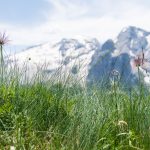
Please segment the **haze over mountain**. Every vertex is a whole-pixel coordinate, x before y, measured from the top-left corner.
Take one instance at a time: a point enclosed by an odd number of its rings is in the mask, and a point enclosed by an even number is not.
[[[26,49],[26,50],[9,57],[9,62],[17,63],[21,69],[25,62],[28,66],[28,70],[31,74],[37,71],[37,66],[39,67],[44,65],[42,72],[48,75],[56,71],[60,68],[62,72],[68,73],[75,77],[81,79],[81,78],[88,82],[93,83],[100,81],[103,79],[110,79],[114,70],[118,72],[120,77],[121,81],[126,83],[135,84],[138,79],[138,68],[135,63],[137,59],[142,59],[144,53],[143,61],[139,68],[140,72],[141,73],[146,84],[150,85],[150,65],[149,61],[150,57],[150,33],[142,29],[132,26],[130,26],[123,29],[119,34],[116,39],[108,39],[105,43],[101,44],[99,42],[96,38],[90,39],[63,39],[60,41],[52,41]]]

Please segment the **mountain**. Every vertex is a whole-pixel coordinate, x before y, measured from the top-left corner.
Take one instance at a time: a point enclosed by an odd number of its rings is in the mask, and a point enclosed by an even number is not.
[[[29,72],[31,77],[34,72],[36,72],[39,67],[42,67],[41,72],[49,75],[61,69],[61,73],[62,72],[68,73],[75,77],[83,79],[89,83],[101,82],[102,80],[107,79],[111,80],[114,76],[113,72],[117,72],[119,77],[120,81],[131,85],[137,83],[139,71],[146,84],[150,85],[150,61],[149,63],[150,55],[150,33],[142,29],[132,26],[123,29],[118,35],[116,40],[108,39],[104,44],[100,44],[98,40],[94,38],[92,39],[63,39],[60,41],[50,42],[33,47],[30,48],[22,52],[18,53],[14,56],[10,56],[8,60],[12,63],[16,64],[21,67],[26,63],[28,67]],[[137,62],[140,66],[138,71]]]
[[[116,41],[110,40],[106,41],[102,46],[99,53],[95,53],[95,55],[93,55],[92,60],[90,64],[90,67],[88,77],[87,76],[88,81],[93,82],[101,81],[102,78],[108,79],[112,77],[113,76],[112,74],[113,70],[117,70],[120,75],[120,79],[123,83],[132,84],[130,85],[137,83],[139,73],[138,72],[138,68],[135,63],[136,59],[137,60],[141,61],[144,53],[144,59],[143,57],[144,64],[140,64],[140,68],[139,66],[141,76],[143,76],[144,82],[148,84],[150,83],[149,74],[148,70],[150,69],[149,58],[150,60],[150,32],[148,32],[136,27],[131,26],[126,28],[125,28],[121,31],[117,37]],[[103,54],[100,53],[104,51],[107,53]]]

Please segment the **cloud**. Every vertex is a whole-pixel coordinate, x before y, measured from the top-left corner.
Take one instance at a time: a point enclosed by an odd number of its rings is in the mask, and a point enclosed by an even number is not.
[[[54,21],[58,19],[60,20],[75,19],[75,18],[78,19],[88,12],[88,8],[86,2],[85,4],[84,0],[83,1],[79,0],[74,1],[72,0],[62,0],[64,1],[57,0],[53,1],[55,0],[45,0],[48,1],[51,6],[51,9],[47,16],[47,18]]]
[[[50,0],[45,0],[48,1],[50,4],[52,9],[51,9],[49,14],[48,15],[47,14],[48,18],[52,18],[56,20],[62,18],[67,20],[68,19],[78,19],[82,17],[86,18],[95,17],[97,18],[98,17],[108,16],[120,18],[120,17],[124,17],[125,14],[129,12],[134,13],[132,12],[136,13],[139,12],[143,14],[143,10],[149,10],[148,3],[148,1],[146,0],[143,1],[139,0],[127,0],[125,1],[115,0],[73,0]],[[150,1],[149,4],[150,6]]]
[[[79,35],[85,36],[96,37],[101,41],[103,41],[110,37],[111,38],[115,38],[122,28],[130,25],[137,26],[143,28],[147,30],[150,30],[150,24],[148,21],[150,17],[150,11],[148,5],[148,1],[132,0],[133,1],[128,0],[124,1],[116,0],[81,0],[62,0],[64,1],[58,0],[48,0],[51,6],[52,6],[52,10],[47,14],[47,19],[48,19],[46,27],[48,30],[48,26],[55,27],[56,31],[58,30],[59,31],[57,35],[59,35],[59,37],[73,37]]]
[[[48,1],[51,9],[47,12],[45,12],[43,17],[47,17],[47,21],[37,25],[30,27],[25,26],[19,27],[9,24],[0,24],[0,29],[5,29],[9,34],[11,38],[13,43],[17,45],[32,45],[48,41],[51,41],[55,39],[60,39],[65,37],[68,38],[73,38],[81,36],[90,37],[97,37],[101,42],[109,38],[115,38],[122,28],[131,25],[137,26],[150,31],[150,24],[149,20],[150,16],[150,12],[149,8],[150,2],[146,1],[134,0],[130,1],[130,0],[123,1],[117,0],[65,0],[44,0]]]

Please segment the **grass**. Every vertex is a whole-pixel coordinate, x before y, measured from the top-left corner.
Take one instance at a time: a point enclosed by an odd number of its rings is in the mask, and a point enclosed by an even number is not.
[[[131,91],[125,90],[115,83],[107,88],[103,87],[99,87],[90,86],[92,87],[81,86],[78,82],[71,79],[70,75],[66,76],[66,78],[62,78],[60,73],[51,78],[46,80],[44,76],[38,73],[33,78],[29,80],[24,71],[19,71],[17,66],[13,67],[15,68],[7,69],[2,62],[1,70],[0,87],[0,149],[4,149],[29,150],[96,150],[100,149],[103,150],[150,150],[150,94],[140,82],[138,89],[133,87]],[[1,51],[1,56],[2,55],[2,48]]]
[[[82,87],[76,82],[54,82],[50,80],[41,83],[42,79],[36,78],[32,83],[20,84],[20,78],[14,76],[14,80],[12,77],[9,83],[3,79],[3,82],[0,87],[0,149],[10,149],[10,146],[14,146],[17,149],[53,149],[70,150],[72,149],[77,150],[118,149],[136,149],[138,150],[143,149],[148,150],[150,146],[150,93],[138,92],[135,90],[130,91],[130,94],[118,88],[110,87],[109,89],[89,87],[91,88]]]

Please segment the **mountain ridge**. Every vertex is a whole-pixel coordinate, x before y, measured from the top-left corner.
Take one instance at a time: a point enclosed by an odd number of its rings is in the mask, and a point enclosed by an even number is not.
[[[121,76],[120,81],[133,84],[137,82],[138,77],[138,73],[136,65],[135,60],[141,58],[142,54],[145,53],[144,64],[140,65],[140,70],[143,76],[143,80],[144,80],[146,84],[150,84],[150,80],[149,75],[150,65],[148,60],[150,59],[150,33],[142,29],[132,26],[130,26],[123,29],[118,35],[116,41],[109,39],[102,44],[95,38],[91,39],[80,40],[74,39],[65,39],[65,38],[58,42],[54,43],[48,43],[34,47],[30,48],[27,50],[10,57],[9,60],[16,62],[20,67],[25,62],[30,64],[29,71],[33,72],[37,70],[36,69],[37,64],[42,66],[42,63],[48,63],[47,68],[48,72],[54,72],[61,67],[64,72],[70,72],[73,76],[77,76],[78,78],[83,77],[85,81],[93,83],[102,80],[105,76],[105,78],[110,79],[112,70],[117,70]],[[73,72],[71,68],[76,68]]]

